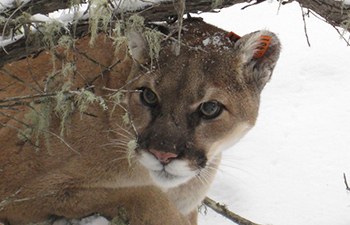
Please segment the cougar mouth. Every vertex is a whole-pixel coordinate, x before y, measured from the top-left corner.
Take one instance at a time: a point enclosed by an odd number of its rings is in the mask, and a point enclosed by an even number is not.
[[[197,175],[199,171],[190,168],[189,163],[184,159],[173,159],[170,163],[166,164],[162,164],[153,154],[146,150],[140,150],[138,155],[138,159],[140,163],[148,169],[153,180],[155,184],[163,188],[170,188],[178,186],[186,182]]]

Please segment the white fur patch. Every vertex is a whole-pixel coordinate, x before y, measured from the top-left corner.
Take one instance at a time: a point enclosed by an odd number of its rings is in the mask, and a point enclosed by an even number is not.
[[[158,161],[154,155],[146,151],[142,151],[139,157],[140,163],[146,167],[150,172],[150,174],[154,181],[157,185],[163,188],[169,188],[176,187],[186,182],[196,176],[197,172],[191,169],[188,164],[185,160],[176,159],[164,166]]]

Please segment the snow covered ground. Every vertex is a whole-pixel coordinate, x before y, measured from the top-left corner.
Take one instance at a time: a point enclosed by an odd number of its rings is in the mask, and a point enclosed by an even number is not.
[[[225,9],[217,14],[202,14],[206,21],[241,35],[260,29],[268,29],[278,34],[283,45],[282,53],[271,81],[263,91],[259,118],[255,127],[236,145],[225,153],[225,158],[213,186],[208,196],[227,205],[229,209],[257,223],[276,225],[350,225],[350,194],[345,189],[343,173],[347,174],[350,182],[350,49],[331,26],[313,17],[306,19],[308,35],[312,46],[308,47],[304,32],[304,27],[300,8],[297,3],[287,4],[278,11],[278,1],[271,3],[266,2],[240,11],[244,4]],[[199,217],[199,225],[210,225],[214,224],[227,225],[234,223],[209,210],[208,215]]]

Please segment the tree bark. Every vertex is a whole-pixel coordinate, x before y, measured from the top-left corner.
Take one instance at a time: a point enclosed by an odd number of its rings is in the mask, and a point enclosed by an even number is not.
[[[0,16],[11,15],[12,13],[12,18],[16,18],[21,15],[24,11],[32,15],[39,13],[43,14],[47,14],[54,11],[61,9],[69,8],[71,4],[71,0],[57,0],[53,1],[49,0],[32,0],[26,3],[22,3],[22,5],[12,5],[14,6],[5,12],[7,13],[0,13]],[[22,10],[17,10],[20,6]],[[79,2],[83,3],[83,0]]]

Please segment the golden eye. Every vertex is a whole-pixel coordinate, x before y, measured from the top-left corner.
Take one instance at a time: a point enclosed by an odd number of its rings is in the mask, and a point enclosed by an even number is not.
[[[202,103],[199,108],[199,110],[201,114],[204,119],[213,119],[219,116],[222,112],[223,108],[222,104],[216,101],[207,101],[209,102]]]
[[[151,107],[155,106],[158,102],[158,98],[157,95],[150,89],[145,87],[140,89],[141,90],[140,97],[142,103],[147,106]]]

